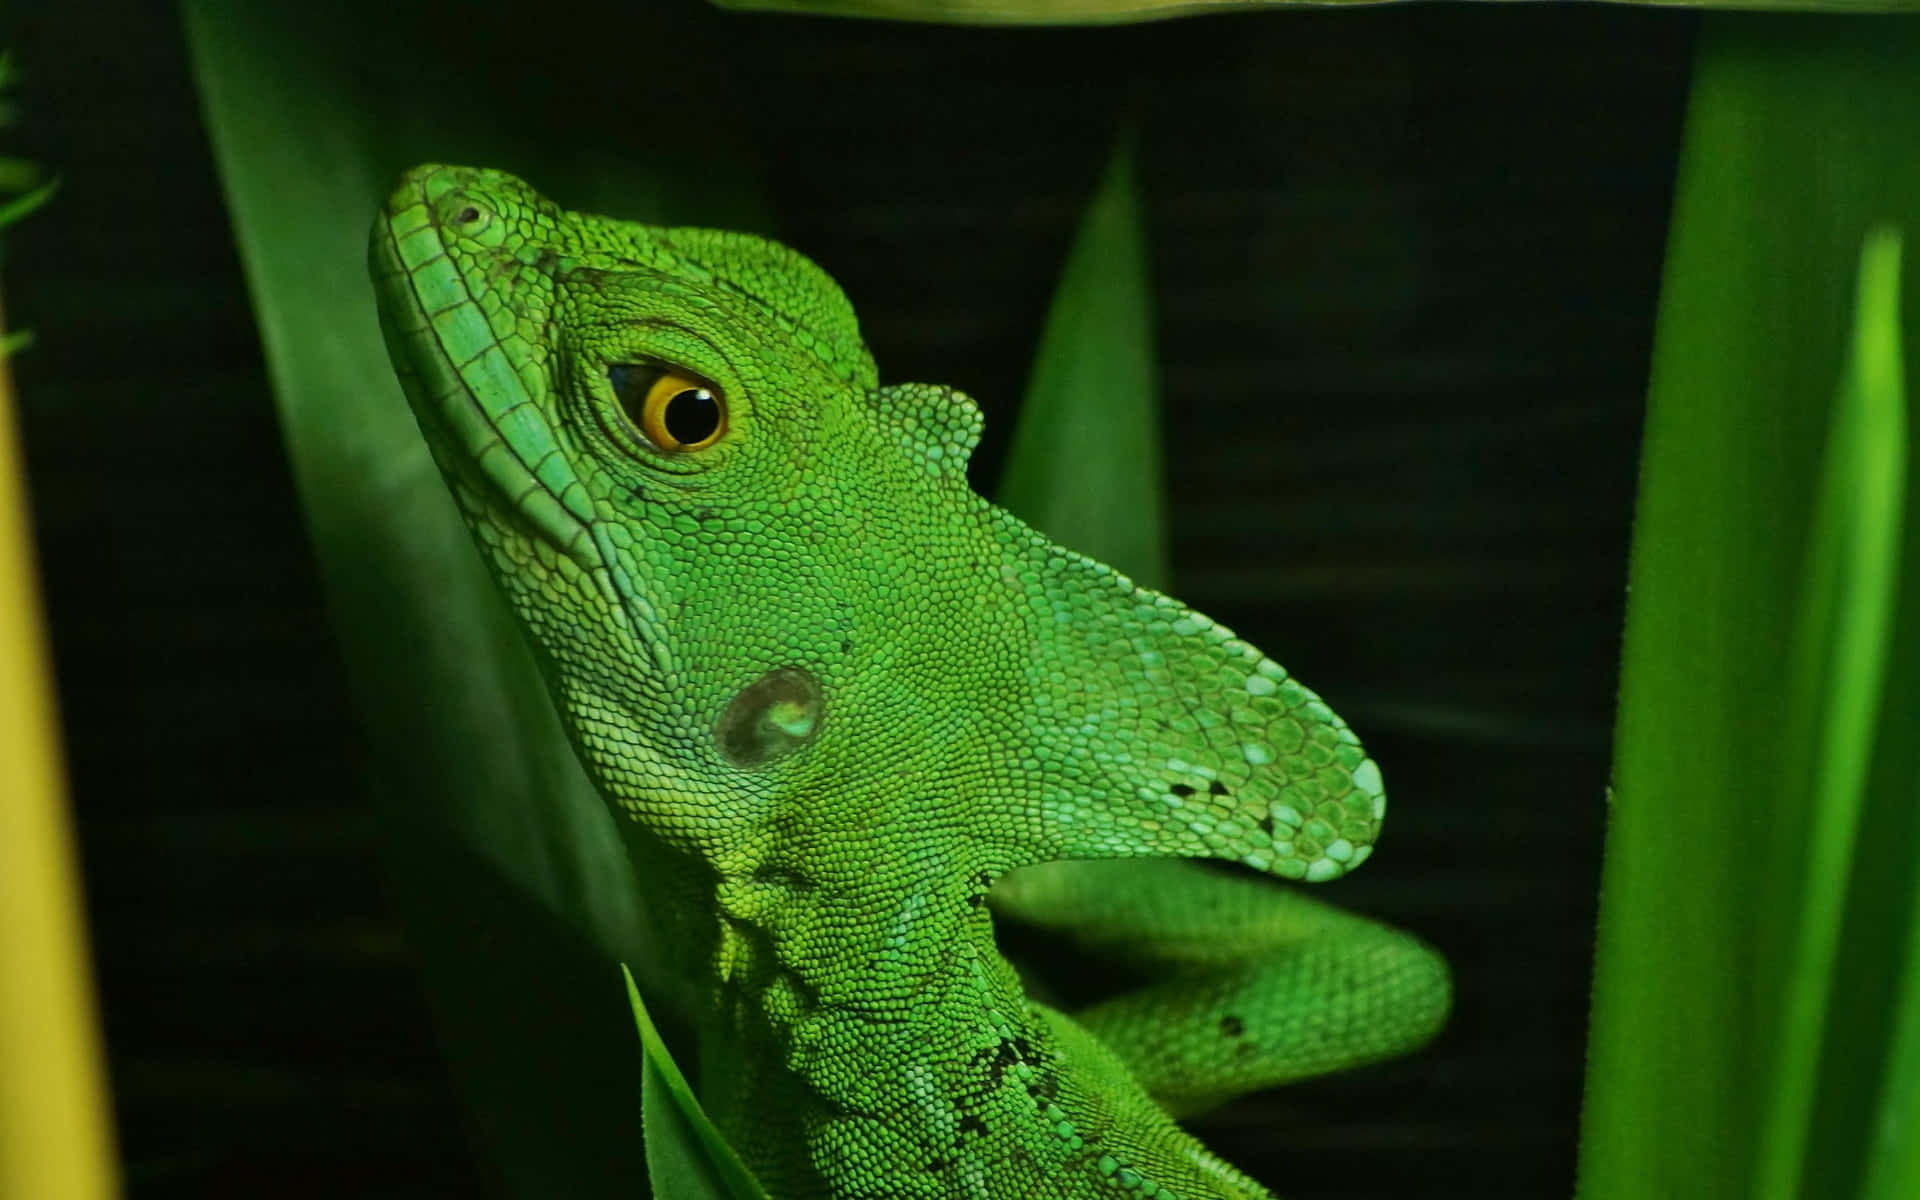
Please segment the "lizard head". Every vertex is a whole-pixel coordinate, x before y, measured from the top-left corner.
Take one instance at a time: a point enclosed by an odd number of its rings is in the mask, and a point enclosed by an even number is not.
[[[492,569],[531,636],[576,746],[606,796],[659,834],[727,866],[760,861],[776,842],[793,861],[869,864],[855,846],[953,878],[986,878],[1027,861],[1150,854],[1225,857],[1294,878],[1329,879],[1365,859],[1382,812],[1379,774],[1337,717],[1275,664],[1202,616],[1048,540],[971,492],[964,470],[981,428],[977,407],[953,390],[917,384],[881,388],[850,306],[830,277],[793,251],[747,234],[643,226],[561,210],[506,173],[430,165],[406,174],[374,229],[371,257],[389,349],[425,435]]]

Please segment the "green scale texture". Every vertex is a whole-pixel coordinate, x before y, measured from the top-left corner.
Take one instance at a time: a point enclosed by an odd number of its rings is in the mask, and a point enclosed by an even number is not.
[[[937,385],[881,386],[850,307],[832,280],[796,252],[747,234],[649,227],[565,211],[498,171],[427,165],[406,175],[374,230],[371,259],[389,347],[421,426],[490,566],[530,635],[581,758],[628,826],[631,853],[671,919],[677,971],[696,984],[705,1105],[775,1197],[1249,1197],[1269,1194],[1181,1131],[1170,1117],[1276,1081],[1403,1051],[1430,1036],[1447,1009],[1445,967],[1419,942],[1260,880],[1143,858],[1216,858],[1291,880],[1330,880],[1368,858],[1385,807],[1379,772],[1342,721],[1273,661],[1200,614],[1044,537],[970,491],[964,473],[981,421],[970,399]],[[1167,981],[1070,1017],[1031,1001],[993,942],[996,909],[1164,973]],[[726,434],[700,451],[661,451],[636,430],[612,393],[609,366],[663,363],[710,380],[725,397]]]

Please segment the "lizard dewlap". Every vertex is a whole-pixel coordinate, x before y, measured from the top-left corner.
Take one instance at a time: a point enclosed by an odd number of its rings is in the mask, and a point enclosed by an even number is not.
[[[964,471],[981,423],[972,401],[943,386],[881,385],[850,306],[830,277],[787,247],[740,233],[637,225],[563,210],[501,171],[427,165],[405,175],[372,232],[372,268],[391,356],[422,430],[491,570],[527,631],[580,757],[618,814],[683,976],[694,982],[700,1040],[730,1065],[701,1079],[701,1101],[774,1197],[1240,1198],[1270,1194],[1182,1131],[1172,1119],[1261,1086],[1404,1052],[1433,1034],[1448,1006],[1445,967],[1421,942],[1257,877],[1327,881],[1367,860],[1385,812],[1380,772],[1344,723],[1278,664],[1202,615],[1044,537],[970,491]],[[1162,981],[1069,1015],[1030,1001],[995,946],[995,916],[1030,921],[1155,973]],[[1238,873],[1171,859],[1239,863]]]

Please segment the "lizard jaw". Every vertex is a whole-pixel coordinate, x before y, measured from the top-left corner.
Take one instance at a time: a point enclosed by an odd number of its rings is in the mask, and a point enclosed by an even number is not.
[[[592,575],[605,568],[592,531],[593,512],[564,455],[549,452],[530,462],[539,444],[555,445],[553,432],[542,418],[526,373],[516,370],[448,253],[440,210],[459,205],[459,187],[468,173],[459,167],[423,166],[408,172],[391,195],[370,239],[372,274],[383,299],[381,325],[394,361],[407,367],[401,374],[407,399],[443,473],[478,499],[484,496],[496,515],[522,526]]]

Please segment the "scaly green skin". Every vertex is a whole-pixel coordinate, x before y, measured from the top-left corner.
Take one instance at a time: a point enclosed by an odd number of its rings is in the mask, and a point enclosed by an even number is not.
[[[407,174],[374,231],[372,259],[389,346],[421,425],[486,558],[530,634],[578,751],[609,802],[629,817],[633,857],[674,918],[678,970],[700,982],[702,1059],[704,1104],[775,1197],[1255,1197],[1269,1194],[1180,1130],[1148,1091],[1187,1111],[1267,1083],[1404,1050],[1435,1030],[1448,1003],[1444,968],[1419,942],[1262,882],[1177,863],[1055,861],[1214,857],[1294,880],[1330,880],[1368,857],[1385,805],[1378,771],[1343,722],[1276,664],[1208,619],[1048,540],[971,492],[963,474],[981,425],[972,401],[940,386],[880,386],[850,308],[832,280],[791,250],[744,234],[641,226],[561,211],[510,175],[428,166]],[[995,946],[987,891],[1011,871],[993,905],[1175,977],[1070,1018],[1030,1000]],[[662,452],[634,429],[611,393],[609,365],[664,362],[714,382],[727,399],[726,435],[701,451]]]

